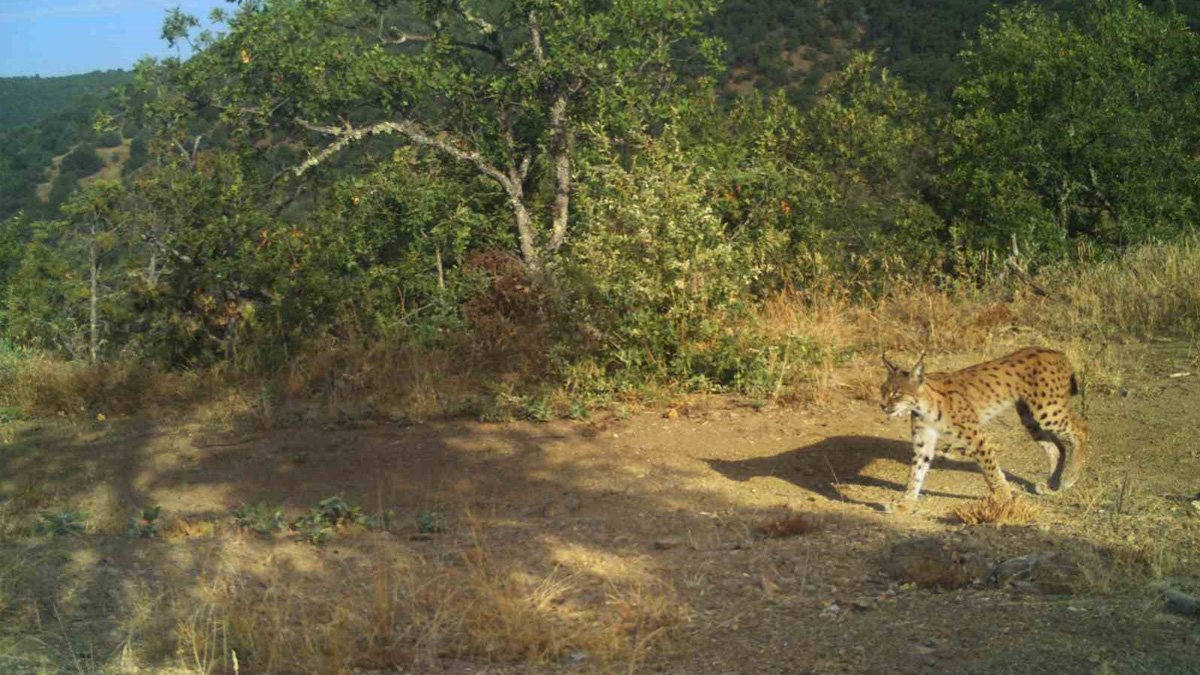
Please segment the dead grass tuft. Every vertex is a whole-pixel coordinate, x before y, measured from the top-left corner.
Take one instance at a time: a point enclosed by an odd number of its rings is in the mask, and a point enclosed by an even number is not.
[[[817,523],[810,517],[804,514],[792,512],[759,524],[753,529],[758,533],[770,538],[782,538],[810,533],[818,529]]]
[[[1041,508],[1026,498],[1017,496],[1007,499],[990,496],[952,508],[952,514],[966,525],[993,524],[1026,524],[1035,522],[1041,513]]]

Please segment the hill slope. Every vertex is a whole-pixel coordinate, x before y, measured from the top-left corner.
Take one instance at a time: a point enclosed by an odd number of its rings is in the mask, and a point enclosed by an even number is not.
[[[106,96],[112,88],[132,82],[133,74],[122,70],[109,70],[69,76],[44,78],[36,76],[0,78],[0,133],[21,125],[34,123],[60,112],[86,103],[90,98],[95,105]]]

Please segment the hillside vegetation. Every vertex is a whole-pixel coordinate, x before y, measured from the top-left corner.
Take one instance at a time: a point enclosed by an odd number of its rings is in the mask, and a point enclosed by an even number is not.
[[[124,70],[108,70],[76,75],[53,77],[0,77],[0,133],[8,131],[19,126],[32,124],[75,108],[96,108],[112,89],[132,82],[132,73]]]
[[[170,10],[161,35],[195,46],[192,59],[146,60],[100,108],[72,108],[7,132],[0,240],[0,671],[239,673],[458,672],[974,672],[1193,672],[1200,657],[1194,614],[1200,507],[1195,483],[1200,311],[1200,39],[1182,2],[976,2],[626,0],[245,0],[203,20]],[[912,462],[908,423],[887,423],[878,407],[881,350],[906,367],[925,353],[931,372],[965,366],[1032,344],[1067,353],[1093,439],[1081,480],[1065,492],[972,503],[985,488],[972,463],[939,457],[914,515],[879,509],[902,494]],[[1014,414],[989,428],[1013,487],[1035,493],[1046,459]]]
[[[53,218],[59,216],[59,209],[83,179],[101,174],[110,177],[119,176],[123,168],[134,170],[145,158],[145,139],[136,125],[126,123],[101,131],[94,126],[98,115],[112,116],[120,106],[121,95],[133,81],[132,73],[123,71],[105,71],[76,76],[49,78],[25,77],[0,79],[0,116],[14,122],[0,125],[0,143],[6,150],[0,157],[0,219],[6,219],[21,211],[33,218]],[[136,142],[136,149],[130,153],[129,142]]]
[[[1166,245],[1195,230],[1200,179],[1200,92],[1194,87],[1200,42],[1184,16],[1128,0],[1002,7],[986,19],[963,8],[919,44],[901,45],[929,4],[914,3],[912,15],[849,0],[807,11],[804,5],[692,2],[664,7],[485,2],[481,8],[342,0],[246,7],[214,17],[216,32],[180,12],[169,13],[163,35],[199,46],[195,58],[141,63],[114,112],[91,116],[93,136],[64,148],[45,127],[27,127],[24,148],[55,155],[35,186],[61,213],[29,208],[1,226],[2,333],[8,347],[83,361],[143,364],[166,371],[217,369],[259,382],[334,352],[369,359],[381,348],[398,369],[444,364],[460,391],[437,396],[432,409],[543,417],[607,407],[659,391],[731,391],[766,400],[811,382],[815,370],[879,345],[838,345],[802,324],[767,330],[760,317],[784,297],[806,307],[822,302],[871,303],[917,287],[966,294],[1025,288],[1035,274],[1110,260],[1135,245]],[[836,69],[808,81],[811,99],[762,85],[729,88],[748,45],[764,42],[817,64],[822,39],[845,51]],[[271,397],[310,395],[334,385],[298,378]],[[931,80],[912,63],[963,47]],[[939,339],[929,319],[915,314],[911,345]],[[870,44],[892,40],[887,54],[849,50],[856,35]],[[975,38],[947,33],[984,21]],[[923,83],[915,86],[884,64],[893,63]]]

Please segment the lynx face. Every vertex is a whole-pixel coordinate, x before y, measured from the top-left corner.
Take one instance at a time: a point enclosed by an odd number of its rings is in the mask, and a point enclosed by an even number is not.
[[[911,413],[917,409],[920,401],[924,382],[923,365],[918,372],[911,373],[897,369],[891,372],[881,387],[881,408],[886,415],[893,417],[898,417]]]
[[[982,430],[983,425],[1005,409],[1015,407],[1025,428],[1046,453],[1050,474],[1048,481],[1037,486],[1037,491],[1068,488],[1079,478],[1084,461],[1084,446],[1088,436],[1087,424],[1071,411],[1068,399],[1077,392],[1076,382],[1069,362],[1061,352],[1027,347],[1004,357],[952,372],[926,374],[921,359],[910,373],[883,358],[889,373],[881,387],[881,409],[890,416],[911,415],[914,453],[903,505],[915,503],[939,441],[975,460],[982,472],[991,492],[1005,498],[1011,495],[1010,487],[996,462],[994,448]]]

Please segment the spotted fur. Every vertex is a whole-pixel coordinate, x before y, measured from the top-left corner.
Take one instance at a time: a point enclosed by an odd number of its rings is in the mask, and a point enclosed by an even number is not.
[[[1078,479],[1084,465],[1088,426],[1069,408],[1070,397],[1079,391],[1068,358],[1062,352],[1038,348],[1025,348],[1003,357],[951,372],[926,374],[922,357],[911,371],[902,370],[883,356],[889,374],[881,388],[881,408],[890,416],[910,415],[914,455],[901,508],[915,504],[939,441],[976,461],[992,494],[1004,498],[1011,498],[1011,490],[995,459],[994,448],[981,427],[1009,407],[1015,407],[1025,428],[1047,455],[1050,475],[1047,482],[1037,484],[1037,492],[1070,488]]]

